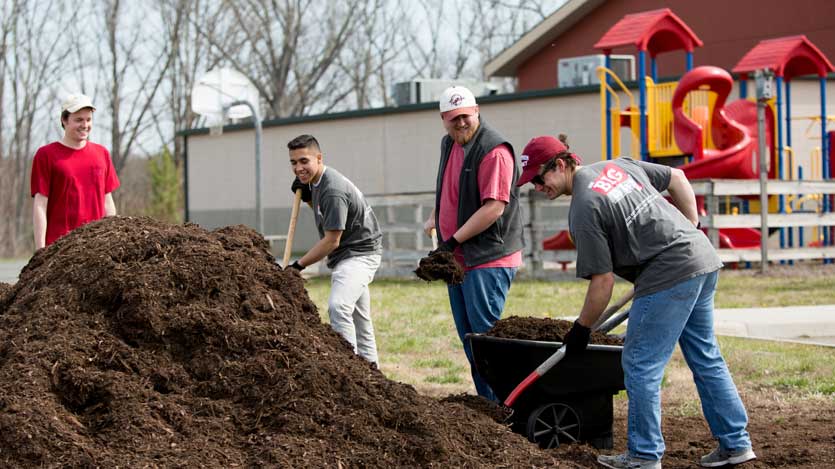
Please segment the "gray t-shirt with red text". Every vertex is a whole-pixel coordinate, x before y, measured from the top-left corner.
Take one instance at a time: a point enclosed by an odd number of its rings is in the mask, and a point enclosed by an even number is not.
[[[624,158],[602,161],[580,167],[574,175],[569,217],[569,228],[577,250],[577,277],[589,279],[592,275],[612,272],[634,284],[636,297],[660,291],[680,282],[722,268],[722,263],[706,236],[699,230],[673,205],[660,194],[670,185],[671,167]]]
[[[382,254],[382,232],[374,213],[362,194],[350,180],[332,168],[326,167],[318,183],[311,186],[312,194],[312,203],[316,224],[320,237],[324,237],[324,231],[343,230],[338,247],[327,256],[327,267],[334,268],[340,261],[352,257]]]

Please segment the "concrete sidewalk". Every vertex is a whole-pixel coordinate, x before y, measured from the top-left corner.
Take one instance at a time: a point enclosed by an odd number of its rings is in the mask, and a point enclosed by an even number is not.
[[[716,309],[714,321],[716,334],[720,335],[801,342],[823,345],[835,346],[835,305],[818,305],[814,306],[798,306],[767,308],[750,308]]]

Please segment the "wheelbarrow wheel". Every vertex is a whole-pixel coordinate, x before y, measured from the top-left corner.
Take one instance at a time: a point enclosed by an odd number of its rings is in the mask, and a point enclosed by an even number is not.
[[[561,443],[567,443],[578,442],[580,435],[580,420],[578,414],[570,406],[560,403],[551,403],[539,407],[532,412],[528,418],[527,425],[527,436],[529,440],[536,443],[542,448],[547,449],[559,447]]]

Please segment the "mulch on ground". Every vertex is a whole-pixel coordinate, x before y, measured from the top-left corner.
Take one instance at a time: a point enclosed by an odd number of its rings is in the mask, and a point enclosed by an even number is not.
[[[3,286],[0,297],[0,465],[7,467],[35,466],[56,467],[410,467],[578,467],[571,462],[560,462],[485,415],[458,404],[446,404],[419,394],[410,386],[389,380],[366,361],[354,355],[348,344],[321,321],[298,273],[281,271],[262,237],[243,225],[207,231],[195,225],[173,226],[145,218],[112,217],[81,227],[33,256],[13,287]]]
[[[7,467],[511,467],[595,468],[598,451],[588,445],[566,445],[546,453],[509,429],[496,405],[475,396],[452,396],[442,401],[419,394],[410,386],[392,381],[354,353],[345,341],[321,321],[298,273],[281,271],[260,235],[242,225],[207,231],[195,225],[173,226],[145,218],[112,217],[84,226],[34,255],[14,286],[0,284],[0,466]],[[777,398],[749,405],[750,429],[759,459],[745,468],[835,468],[835,407],[831,400],[787,402]],[[714,447],[701,415],[680,415],[665,403],[664,430],[668,448],[663,463],[667,469],[695,467],[699,457]],[[559,340],[568,328],[509,318],[498,323],[500,327],[517,326],[512,338]],[[625,399],[615,399],[615,449],[623,451],[626,439]]]

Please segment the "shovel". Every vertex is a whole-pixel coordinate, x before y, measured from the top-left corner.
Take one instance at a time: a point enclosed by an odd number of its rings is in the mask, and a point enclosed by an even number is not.
[[[287,267],[292,251],[292,245],[298,216],[299,212],[302,192],[302,188],[295,191],[291,215],[285,247],[282,267]]]
[[[504,401],[504,406],[510,408],[522,392],[523,392],[564,358],[567,346],[563,345],[517,385]],[[626,294],[615,303],[611,305],[602,313],[600,317],[593,326],[591,330],[607,333],[628,317],[628,310],[607,323],[604,322],[613,316],[613,314],[631,300],[634,294],[634,288],[631,288]]]

